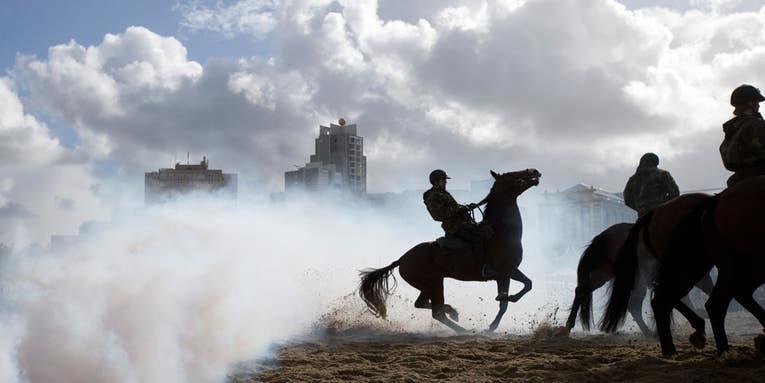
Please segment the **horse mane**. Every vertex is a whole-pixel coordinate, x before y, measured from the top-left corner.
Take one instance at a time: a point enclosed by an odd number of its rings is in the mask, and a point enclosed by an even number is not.
[[[489,192],[479,203],[480,204],[486,201],[486,207],[484,213],[484,217],[489,217],[494,210],[496,203],[493,203],[497,197],[495,192],[497,185],[497,180],[495,179]]]

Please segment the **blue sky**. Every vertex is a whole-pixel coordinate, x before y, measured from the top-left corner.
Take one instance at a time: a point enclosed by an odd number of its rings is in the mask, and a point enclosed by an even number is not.
[[[94,0],[51,1],[35,0],[4,0],[0,12],[0,33],[3,37],[0,41],[0,67],[6,70],[13,67],[18,53],[45,56],[50,46],[65,43],[73,39],[83,46],[98,45],[106,33],[116,34],[122,32],[129,26],[143,26],[160,35],[175,36],[187,47],[190,59],[203,63],[209,57],[246,57],[254,55],[263,54],[268,42],[256,40],[248,36],[236,36],[228,38],[216,33],[202,32],[191,33],[179,30],[180,13],[173,9],[177,1],[159,0],[108,1]]]

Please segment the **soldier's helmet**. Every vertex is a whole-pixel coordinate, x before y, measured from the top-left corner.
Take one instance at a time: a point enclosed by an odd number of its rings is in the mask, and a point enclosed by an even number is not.
[[[429,180],[432,185],[436,185],[441,179],[450,179],[450,178],[446,173],[445,171],[440,169],[436,169],[431,172],[429,176]]]
[[[654,153],[652,153],[648,152],[650,153],[646,153],[641,157],[640,161],[640,165],[647,166],[658,166],[659,162],[659,157]]]
[[[730,101],[731,105],[735,107],[754,101],[759,102],[765,101],[765,96],[764,98],[759,89],[751,85],[745,84],[740,86],[733,90]]]

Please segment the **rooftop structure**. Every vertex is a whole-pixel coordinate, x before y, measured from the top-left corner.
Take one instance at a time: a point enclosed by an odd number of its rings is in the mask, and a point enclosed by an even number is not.
[[[196,191],[215,193],[235,198],[237,193],[237,174],[224,173],[219,169],[209,169],[209,163],[206,157],[198,164],[184,164],[176,163],[174,168],[162,168],[155,172],[145,173],[145,203],[149,204],[167,201],[178,195]]]
[[[319,136],[315,140],[315,154],[310,156],[310,162],[304,166],[292,171],[285,172],[285,191],[298,190],[322,190],[331,189],[344,190],[362,194],[366,193],[366,158],[363,153],[363,137],[357,135],[357,124],[346,125],[346,121],[341,118],[337,124],[330,124],[330,126],[320,126]]]

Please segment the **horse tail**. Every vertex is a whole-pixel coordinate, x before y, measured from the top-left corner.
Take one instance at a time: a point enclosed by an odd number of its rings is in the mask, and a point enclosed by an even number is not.
[[[624,244],[621,248],[614,264],[614,277],[607,306],[600,325],[601,330],[607,332],[615,332],[624,320],[629,305],[629,301],[635,282],[638,271],[638,248],[641,231],[651,222],[653,213],[649,212],[638,219],[630,231],[628,236]]]
[[[396,278],[392,274],[394,268],[399,266],[400,261],[398,260],[384,268],[378,269],[368,269],[360,271],[361,283],[360,281],[359,292],[360,296],[367,306],[370,312],[377,316],[385,318],[387,314],[386,304],[387,296],[396,288]],[[393,276],[393,284],[389,286],[388,279]]]
[[[575,291],[575,300],[570,310],[571,311],[579,309],[580,320],[583,330],[590,330],[592,306],[592,296],[593,290],[590,278],[590,274],[595,267],[606,259],[608,249],[607,244],[608,240],[607,229],[594,238],[584,251],[580,259],[577,270],[577,287]]]

